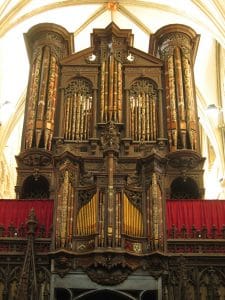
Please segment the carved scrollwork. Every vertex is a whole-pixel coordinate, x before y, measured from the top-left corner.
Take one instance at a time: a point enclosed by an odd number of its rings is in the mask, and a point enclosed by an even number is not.
[[[125,189],[127,190],[125,192],[128,198],[134,206],[135,205],[139,210],[141,209],[142,201],[142,193],[141,191],[137,191]]]
[[[83,174],[80,179],[80,185],[82,186],[93,185],[94,183],[94,176],[89,172],[87,172]]]
[[[68,54],[67,47],[64,40],[60,35],[55,32],[51,31],[47,31],[49,32],[42,32],[36,42],[34,42],[33,49],[33,58],[35,58],[38,52],[37,49],[39,50],[43,47],[39,45],[39,44],[41,40],[45,40],[46,41],[44,42],[49,41],[47,42],[55,56],[59,59],[63,58],[64,56]]]
[[[168,34],[161,44],[160,51],[162,53],[160,53],[163,58],[166,58],[172,55],[173,55],[174,48],[177,47],[181,48],[182,51],[184,55],[190,55],[191,46],[191,42],[190,38],[186,35],[182,33],[173,33],[175,32]]]
[[[111,121],[105,125],[105,129],[102,133],[101,138],[101,144],[104,150],[112,150],[110,149],[117,151],[119,150],[120,136],[119,130],[115,123]]]
[[[140,79],[142,80],[138,80],[133,83],[131,88],[130,91],[130,95],[131,97],[135,97],[140,94],[143,93],[147,94],[151,97],[157,97],[157,91],[151,81],[147,79]]]
[[[148,258],[142,261],[142,267],[144,270],[148,270],[149,274],[155,278],[157,279],[168,270],[167,259],[164,258],[159,255],[153,255]]]
[[[139,174],[131,174],[133,175],[129,175],[127,178],[127,185],[130,186],[140,187],[141,185],[141,181],[139,176],[137,175]]]
[[[123,255],[115,255],[110,254],[106,255],[98,255],[94,257],[94,261],[92,266],[89,267],[86,271],[88,276],[95,282],[104,285],[114,285],[119,284],[125,280],[131,272],[132,271],[132,267],[128,265],[127,261]]]
[[[64,183],[65,173],[68,172],[68,181],[73,187],[75,184],[75,173],[71,170],[66,168],[64,169],[60,172],[59,181],[62,185],[63,181]]]
[[[184,170],[193,169],[197,167],[203,160],[196,152],[188,151],[177,151],[168,155],[168,162],[170,166],[177,169]]]
[[[54,263],[55,272],[59,274],[60,277],[64,277],[70,270],[72,267],[72,263],[71,259],[67,256],[62,254],[62,255],[59,256],[55,258]]]
[[[35,153],[33,154],[29,154],[24,157],[23,160],[24,165],[31,166],[47,166],[51,164],[51,157],[43,155],[39,153]]]
[[[131,271],[127,268],[123,269],[113,269],[106,271],[105,269],[99,268],[98,269],[94,268],[91,268],[87,270],[87,274],[90,278],[93,281],[99,284],[106,285],[114,285],[122,283],[125,279],[126,280],[129,275]]]
[[[81,207],[89,202],[96,192],[96,191],[95,187],[93,190],[93,188],[88,190],[87,189],[83,190],[79,190],[78,195],[78,201],[79,207]]]
[[[92,95],[92,88],[91,83],[87,80],[83,78],[76,78],[68,84],[67,88],[65,90],[65,96],[67,97],[72,95],[75,93],[79,93],[83,96],[87,97],[91,97]]]

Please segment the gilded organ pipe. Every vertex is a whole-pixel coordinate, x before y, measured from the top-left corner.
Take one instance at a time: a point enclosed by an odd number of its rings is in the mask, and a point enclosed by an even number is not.
[[[151,140],[150,139],[150,109],[149,105],[150,107],[150,101],[149,96],[150,95],[146,94],[146,120],[147,128],[146,126],[147,136],[147,141]]]
[[[78,212],[77,217],[77,235],[85,236],[86,235],[91,235],[96,233],[97,219],[97,208],[96,210],[97,204],[97,198],[96,193],[90,200],[90,201],[81,207]]]
[[[118,87],[117,98],[118,108],[117,106],[118,116],[118,122],[121,123],[122,123],[122,66],[121,62],[118,62],[117,65],[118,82],[117,85]]]
[[[142,131],[141,138],[144,142],[146,139],[146,111],[145,113],[146,109],[146,94],[144,93],[142,93],[142,113],[141,117]]]
[[[56,103],[57,88],[58,82],[58,67],[56,59],[54,56],[51,56],[50,63],[49,77],[48,88],[47,108],[46,112],[44,129],[45,145],[45,149],[50,150],[51,148],[52,139],[54,127],[54,122]]]
[[[175,83],[174,70],[173,55],[168,58],[167,64],[167,68],[166,70],[168,82],[168,93],[167,102],[168,122],[169,138],[170,142],[171,150],[176,150],[177,148],[177,134],[178,136],[177,129],[177,117],[176,104]]]
[[[191,68],[190,69],[190,64],[187,58],[183,55],[182,60],[183,66],[184,82],[186,99],[187,105],[186,104],[187,116],[187,128],[189,136],[191,147],[192,150],[196,150],[197,136],[196,127],[197,127],[196,123],[194,98]]]
[[[113,82],[113,121],[118,122],[118,64],[116,60],[114,60],[114,65]]]
[[[109,76],[108,80],[109,84],[109,88],[108,103],[108,113],[109,119],[107,120],[111,121],[112,120],[113,112],[113,91],[114,71],[114,59],[113,55],[110,55],[109,60]]]
[[[174,55],[175,69],[176,87],[176,91],[178,103],[179,121],[185,122],[185,107],[184,100],[183,85],[182,72],[181,57],[180,48],[176,47],[174,50]]]
[[[33,64],[33,66],[31,76],[31,83],[29,87],[28,100],[28,112],[26,124],[25,137],[25,148],[27,149],[32,147],[35,124],[35,120],[36,110],[38,99],[38,95],[39,85],[41,68],[42,56],[41,50],[40,52],[37,56]]]
[[[157,125],[156,120],[157,122],[156,117],[156,99],[154,95],[152,100],[153,102],[153,140],[156,140],[157,138]]]
[[[99,246],[102,247],[104,246],[105,236],[104,232],[105,224],[105,218],[104,216],[105,212],[104,208],[105,202],[105,194],[103,192],[99,192]]]
[[[141,237],[143,234],[143,217],[141,212],[131,203],[126,195],[124,195],[123,200],[123,227],[124,233],[128,235],[133,236]]]
[[[176,89],[177,100],[178,112],[178,116],[179,128],[181,137],[182,147],[186,149],[186,128],[187,130],[186,121],[185,108],[183,84],[182,72],[181,55],[180,48],[176,47],[174,50],[174,61],[175,69]]]
[[[80,116],[81,114],[80,119],[80,140],[83,140],[84,138],[84,103],[87,103],[88,99],[88,97],[86,100],[86,97],[83,97],[83,100],[81,97],[80,110]]]
[[[141,128],[142,120],[141,116],[141,112],[142,106],[141,107],[142,99],[142,98],[140,94],[138,96],[138,140],[142,139],[141,138],[141,132],[142,134]]]
[[[81,119],[80,109],[81,97],[82,97],[80,93],[79,92],[77,96],[76,107],[76,121],[75,119],[76,125],[76,135],[75,139],[78,140],[79,140],[80,124],[80,117]]]
[[[109,64],[107,59],[106,61],[105,67],[104,80],[104,122],[107,122],[108,120],[108,108],[109,110],[108,103],[108,99],[109,101],[108,97],[109,93],[108,95],[108,86],[109,86],[108,82],[109,78],[108,77],[109,72],[108,68],[109,70]]]
[[[43,54],[41,70],[40,82],[39,91],[39,96],[37,104],[36,119],[35,129],[35,133],[36,141],[35,140],[36,147],[39,147],[41,137],[43,132],[45,108],[47,100],[47,88],[49,71],[50,59],[50,48],[48,47],[44,47],[43,50]]]
[[[101,66],[101,82],[100,99],[100,122],[103,122],[104,121],[105,109],[105,68],[106,66],[105,61],[102,61]]]

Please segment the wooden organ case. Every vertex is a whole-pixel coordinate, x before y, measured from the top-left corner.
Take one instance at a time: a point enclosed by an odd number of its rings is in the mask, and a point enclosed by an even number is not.
[[[149,53],[145,53],[133,47],[133,35],[131,30],[120,29],[112,22],[106,29],[94,29],[91,38],[91,47],[73,54],[73,36],[60,26],[52,24],[39,24],[30,29],[25,36],[31,67],[27,97],[21,153],[17,156],[18,166],[17,198],[53,198],[55,202],[52,248],[53,270],[63,276],[71,270],[82,268],[93,281],[103,284],[119,284],[133,271],[144,266],[160,276],[160,269],[163,273],[162,261],[151,264],[148,258],[157,253],[161,255],[166,252],[165,199],[178,197],[182,195],[186,198],[199,198],[203,196],[202,166],[204,161],[200,154],[193,68],[193,63],[199,38],[193,30],[184,25],[170,25],[162,28],[150,38]]]

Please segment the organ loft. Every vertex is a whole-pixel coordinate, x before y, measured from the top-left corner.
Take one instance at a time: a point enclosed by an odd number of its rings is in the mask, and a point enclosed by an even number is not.
[[[58,289],[58,299],[71,299],[62,288],[72,289],[72,282],[78,282],[82,287],[80,275],[86,280],[87,287],[100,286],[119,286],[128,282],[130,291],[137,274],[143,281],[143,288],[135,288],[142,290],[153,290],[144,299],[162,299],[167,294],[163,289],[166,271],[167,235],[165,216],[166,199],[204,199],[203,174],[204,159],[200,153],[200,144],[193,69],[199,38],[194,30],[184,25],[174,24],[163,27],[150,37],[148,54],[133,47],[133,35],[130,29],[121,29],[113,22],[104,29],[93,29],[90,39],[90,47],[79,52],[74,52],[73,36],[62,27],[54,24],[44,23],[33,27],[24,35],[30,63],[30,70],[21,151],[17,157],[18,169],[18,177],[16,191],[18,199],[42,199],[44,207],[45,199],[54,199],[52,236],[50,252],[52,278],[51,285],[52,292]],[[77,289],[83,289],[78,285]]]

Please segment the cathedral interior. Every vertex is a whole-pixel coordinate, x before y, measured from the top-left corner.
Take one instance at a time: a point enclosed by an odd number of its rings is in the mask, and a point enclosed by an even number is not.
[[[0,6],[0,197],[0,280],[0,300],[71,300],[106,299],[161,300],[225,300],[225,295],[225,135],[224,127],[225,79],[225,12],[222,0],[161,1],[50,1],[4,0]]]

